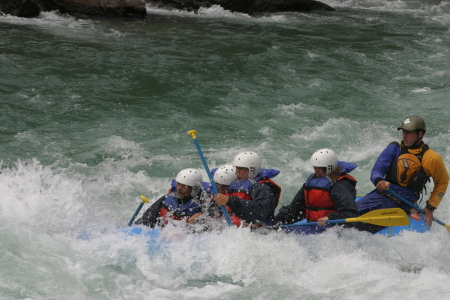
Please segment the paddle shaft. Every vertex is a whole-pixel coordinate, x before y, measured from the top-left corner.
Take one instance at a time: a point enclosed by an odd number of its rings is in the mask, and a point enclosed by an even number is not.
[[[205,159],[202,151],[198,141],[195,135],[198,131],[192,130],[187,133],[192,136],[193,139],[199,154],[210,181],[212,187],[215,194],[219,194],[218,190],[215,183],[213,179],[213,177],[210,171],[207,163]],[[233,225],[232,224],[227,211],[226,212],[226,208],[222,205],[220,207],[228,225],[229,226]]]
[[[375,210],[367,213],[359,217],[353,218],[329,220],[325,224],[342,223],[360,222],[383,226],[404,226],[409,224],[409,219],[406,213],[402,209],[398,208],[393,208],[391,209],[385,209]],[[282,228],[288,227],[317,225],[317,222],[308,222],[304,223],[299,223],[284,225],[279,226]]]
[[[392,220],[393,218],[397,219],[401,219],[403,217],[378,217],[380,218],[360,219],[355,218],[343,219],[329,220],[325,223],[327,224],[344,223],[358,222],[369,223],[376,222],[380,220]],[[283,228],[287,227],[304,226],[311,226],[316,225],[319,223],[317,222],[307,222],[305,223],[294,224],[282,225],[279,227]]]
[[[132,224],[136,217],[140,211],[144,204],[145,203],[140,203],[140,204],[134,214],[130,220],[128,224],[128,226],[132,226]]]
[[[413,208],[417,210],[422,214],[425,215],[425,211],[417,204],[416,203],[412,203],[391,189],[387,189],[386,192],[390,194],[399,200],[403,202]],[[450,233],[450,225],[448,225],[438,219],[433,216],[433,220],[440,225],[441,225],[447,228],[447,229]]]
[[[149,202],[147,198],[143,196],[140,196],[142,200],[142,201],[136,210],[134,214],[130,220],[128,224],[128,226],[132,226],[132,224],[136,217],[140,211],[144,204],[144,203]]]
[[[373,221],[384,220],[388,219],[392,219],[392,217],[386,218],[388,217],[382,217],[378,218],[372,218],[365,220],[367,219],[359,219],[355,218],[343,219],[329,220],[325,223],[327,224],[346,223],[357,222],[370,223]],[[309,226],[316,225],[319,223],[317,222],[308,222],[304,223],[284,225],[279,226],[282,228],[286,227],[303,226]],[[364,222],[364,221],[368,221],[369,222]]]

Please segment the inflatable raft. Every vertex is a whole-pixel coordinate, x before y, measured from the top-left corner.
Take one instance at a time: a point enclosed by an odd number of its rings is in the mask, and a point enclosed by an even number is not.
[[[397,208],[372,211],[359,217],[340,220],[333,220],[328,223],[347,223],[351,224],[355,222],[362,223],[372,224],[383,227],[376,227],[382,229],[375,233],[387,236],[395,236],[400,234],[404,231],[411,231],[423,233],[431,229],[425,222],[423,216],[418,214],[412,215],[408,215],[402,210]],[[325,227],[318,227],[315,222],[308,223],[305,219],[301,221],[293,224],[270,227],[263,227],[263,232],[267,232],[267,228],[281,232],[307,235],[312,234],[319,234],[334,226],[330,224]],[[143,226],[132,226],[121,231],[131,236],[138,235],[142,235],[148,237],[150,241],[154,240],[160,236],[160,229],[153,229]],[[393,226],[384,226],[386,225],[395,225]],[[259,232],[258,228],[255,232]]]
[[[401,208],[386,209],[376,210],[355,218],[351,218],[339,220],[332,220],[328,221],[329,225],[322,227],[318,226],[316,221],[308,223],[305,219],[296,223],[287,225],[275,226],[270,229],[281,229],[280,231],[287,233],[301,234],[305,235],[321,233],[334,226],[334,223],[349,223],[350,226],[355,223],[363,223],[375,225],[377,230],[376,234],[380,234],[388,236],[395,236],[400,234],[404,231],[411,231],[423,233],[431,229],[426,223],[422,214],[407,215]],[[153,229],[143,226],[131,226],[133,221],[143,204],[149,200],[141,195],[142,203],[136,211],[129,223],[130,227],[122,231],[131,236],[136,235],[141,235],[148,236],[150,240],[157,238],[161,229]],[[355,200],[357,201],[363,197],[358,197]]]
[[[380,234],[388,236],[395,236],[399,234],[404,231],[411,231],[418,232],[422,233],[430,230],[430,227],[426,224],[422,215],[416,215],[412,216],[408,215],[409,223],[408,225],[398,226],[386,226],[375,234]],[[304,234],[306,235],[311,234],[318,234],[333,226],[330,225],[326,227],[321,227],[314,225],[305,226],[307,220],[303,220],[285,227],[283,225],[282,230],[287,233]]]
[[[361,220],[365,223],[377,225],[376,230],[379,230],[375,233],[390,236],[395,236],[404,231],[413,231],[422,233],[431,230],[424,220],[424,216],[420,214],[407,215],[403,210],[395,208],[391,209],[373,211],[365,215],[355,218],[343,220],[337,220],[329,221],[329,223],[349,223],[351,227],[351,219],[355,222]],[[320,227],[315,224],[316,222],[307,223],[306,219],[293,224],[285,225],[280,226],[285,233],[308,234],[316,234],[324,232],[327,229],[334,226],[330,224],[325,227]],[[392,219],[384,217],[382,211],[386,211],[388,213],[394,213],[399,214]],[[363,197],[360,196],[356,198],[356,202]],[[376,221],[377,218],[385,220]],[[315,225],[304,226],[307,224],[313,224]],[[397,221],[394,219],[398,217]],[[350,222],[346,221],[350,219]]]

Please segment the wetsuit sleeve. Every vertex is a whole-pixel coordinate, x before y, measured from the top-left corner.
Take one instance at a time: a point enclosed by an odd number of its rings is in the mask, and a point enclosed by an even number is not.
[[[142,217],[135,221],[136,226],[137,225],[143,225],[148,226],[152,228],[154,228],[157,223],[157,219],[159,216],[161,207],[166,196],[167,195],[165,195],[160,198],[147,209],[144,213]]]
[[[380,180],[384,180],[385,176],[388,172],[391,164],[400,153],[400,146],[396,143],[390,143],[385,149],[379,156],[372,169],[370,179],[375,186]]]
[[[243,200],[236,196],[230,196],[227,204],[230,208],[234,214],[243,220],[248,223],[257,223],[266,221],[277,206],[278,195],[276,191],[267,183],[263,182],[264,183],[258,183],[254,185],[251,194],[251,200]]]
[[[427,203],[428,204],[436,208],[437,208],[442,199],[446,192],[448,186],[449,176],[448,172],[441,156],[432,150],[428,150],[425,154],[422,161],[423,166],[427,175],[433,178],[434,186],[433,190]]]
[[[330,196],[333,201],[336,205],[337,209],[337,213],[332,212],[327,216],[331,220],[353,218],[358,216],[358,211],[357,206],[355,201],[356,195],[356,191],[354,187],[346,178],[342,180],[338,181],[331,187]]]
[[[299,221],[305,219],[305,211],[304,190],[303,186],[297,193],[290,204],[286,206],[282,206],[279,211],[275,218],[277,223],[286,224],[291,224]]]

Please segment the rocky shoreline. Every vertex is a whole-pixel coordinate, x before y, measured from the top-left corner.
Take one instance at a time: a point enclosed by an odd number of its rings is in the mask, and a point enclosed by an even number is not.
[[[2,0],[0,4],[0,13],[21,17],[37,17],[43,11],[59,10],[61,13],[105,16],[118,17],[144,17],[147,15],[146,8],[146,0]],[[147,0],[147,2],[158,8],[176,9],[196,12],[201,7],[210,7],[214,5],[219,5],[225,9],[234,12],[245,13],[251,15],[280,12],[307,12],[321,10],[333,11],[335,9],[319,1],[313,0]]]

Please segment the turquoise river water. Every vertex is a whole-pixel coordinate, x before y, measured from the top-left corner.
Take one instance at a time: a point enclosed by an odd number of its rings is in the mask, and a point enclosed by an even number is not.
[[[450,237],[445,228],[436,224],[425,234],[410,232],[392,238],[349,230],[332,230],[319,236],[296,236],[277,233],[261,235],[237,228],[195,235],[185,235],[176,228],[167,228],[168,238],[150,252],[145,237],[127,237],[113,230],[125,226],[140,203],[139,194],[154,200],[165,192],[180,169],[191,167],[201,169],[206,181],[207,176],[188,130],[195,129],[210,169],[231,161],[236,153],[254,149],[263,157],[263,167],[281,170],[275,181],[283,187],[281,205],[287,205],[312,171],[308,161],[313,151],[325,147],[333,148],[341,159],[359,164],[353,174],[358,180],[358,195],[374,189],[368,178],[375,159],[388,143],[401,138],[396,128],[407,115],[421,115],[428,125],[425,141],[450,165],[450,1],[325,0],[338,11],[310,13],[282,13],[255,17],[226,11],[219,7],[200,10],[198,14],[147,7],[148,15],[145,20],[75,17],[47,11],[34,20],[0,15],[0,299],[420,299],[446,299],[450,293]],[[447,194],[435,214],[439,219],[450,223],[450,198]],[[78,237],[89,231],[93,236],[89,241]]]

